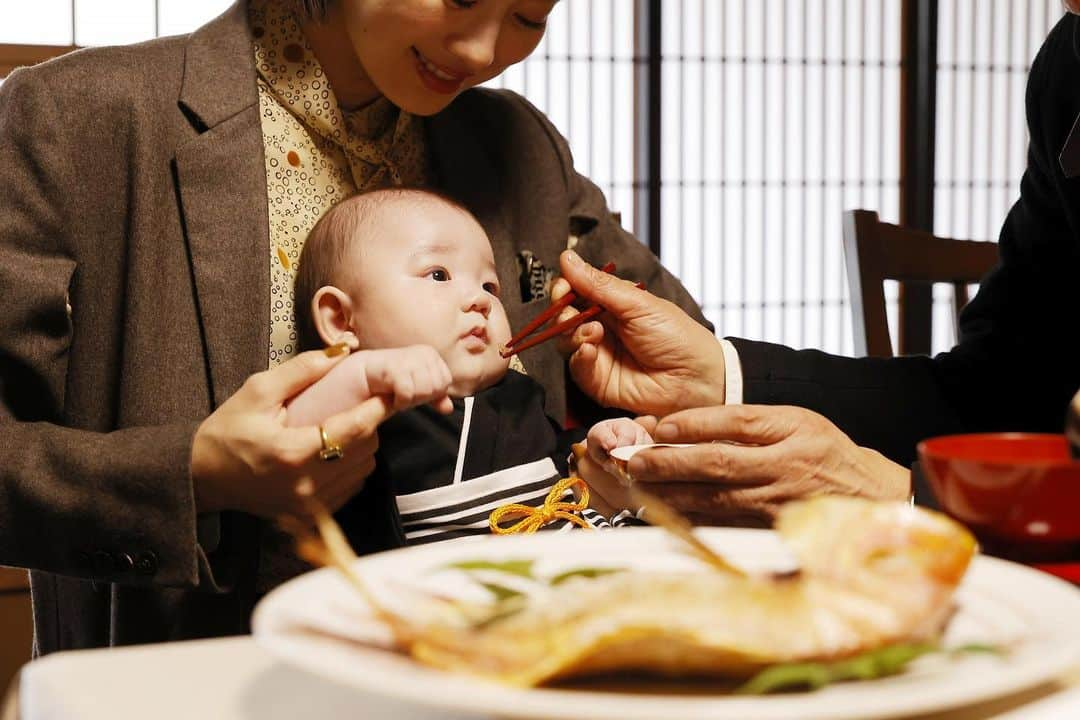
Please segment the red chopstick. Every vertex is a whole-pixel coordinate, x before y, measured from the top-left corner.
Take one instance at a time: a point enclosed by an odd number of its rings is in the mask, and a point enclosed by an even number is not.
[[[594,304],[583,310],[578,314],[540,332],[524,341],[521,345],[515,346],[507,345],[500,349],[500,356],[505,358],[533,347],[574,328],[592,319],[604,311],[604,307]],[[643,283],[639,282],[634,285],[640,289],[646,288]],[[537,327],[543,323],[537,323]]]
[[[553,303],[545,310],[539,314],[505,344],[500,352],[505,358],[514,353],[502,354],[509,350],[558,314],[577,299],[577,295],[571,290],[557,301]],[[615,269],[615,262],[609,262],[600,269],[604,272],[613,273]]]

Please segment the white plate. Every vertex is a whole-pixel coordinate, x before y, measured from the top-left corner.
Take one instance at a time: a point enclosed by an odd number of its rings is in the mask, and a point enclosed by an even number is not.
[[[751,697],[726,695],[698,685],[679,693],[678,686],[661,691],[546,688],[520,689],[426,668],[403,655],[371,644],[390,641],[387,630],[369,616],[365,603],[332,570],[319,570],[298,578],[273,591],[257,607],[253,621],[255,638],[286,662],[372,693],[443,710],[513,718],[586,718],[627,720],[680,717],[710,719],[848,718],[893,717],[950,708],[1003,696],[1053,679],[1080,663],[1080,591],[1067,583],[1029,568],[991,558],[977,557],[957,593],[958,611],[947,632],[946,644],[981,643],[1008,644],[1013,650],[1004,657],[980,654],[928,656],[914,663],[905,674],[879,680],[836,684],[814,693]],[[674,539],[656,528],[628,528],[610,532],[541,533],[529,536],[477,537],[398,550],[364,558],[358,568],[382,600],[404,608],[402,585],[417,585],[457,594],[478,592],[461,573],[439,569],[454,561],[537,558],[537,574],[584,566],[655,567],[697,566]],[[792,562],[774,533],[759,530],[700,529],[701,537],[725,556],[749,569],[783,568]]]
[[[694,447],[694,444],[676,443],[647,443],[642,444],[617,447],[610,451],[609,455],[615,459],[627,462],[637,453],[644,450],[658,448],[683,448]]]

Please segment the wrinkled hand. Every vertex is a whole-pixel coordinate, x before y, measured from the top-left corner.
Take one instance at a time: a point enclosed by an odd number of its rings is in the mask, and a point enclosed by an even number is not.
[[[769,524],[785,502],[819,494],[857,495],[877,499],[906,499],[910,492],[910,472],[872,450],[859,446],[823,416],[800,407],[739,405],[699,408],[676,413],[660,419],[653,434],[657,442],[699,443],[690,449],[658,448],[637,453],[628,464],[629,474],[647,491],[660,496],[698,524]]]
[[[685,408],[724,403],[725,367],[721,346],[713,334],[687,315],[676,305],[637,288],[632,284],[590,266],[571,251],[565,251],[560,258],[563,275],[554,285],[552,296],[555,301],[572,288],[579,296],[603,306],[606,311],[598,321],[585,323],[559,345],[564,352],[572,352],[569,363],[571,375],[584,392],[603,406],[623,408],[636,413],[661,415]],[[557,318],[560,322],[578,313],[574,308],[568,308]]]
[[[289,426],[317,425],[332,415],[348,410],[375,395],[383,395],[393,411],[400,411],[426,402],[444,414],[453,411],[452,401],[447,394],[452,380],[451,372],[443,359],[433,347],[426,345],[414,345],[398,348],[359,351],[353,353],[335,366],[324,376],[287,403]]]
[[[332,511],[340,507],[359,490],[375,466],[374,455],[378,445],[376,427],[394,411],[385,397],[377,395],[326,419],[323,425],[331,441],[341,446],[345,455],[339,460],[326,462],[318,457],[323,444],[316,426],[288,427],[285,403],[341,363],[342,357],[329,357],[322,351],[311,351],[300,355],[272,369],[251,375],[241,388],[204,421],[195,432],[191,466],[197,512],[236,510],[273,519],[282,514],[305,515],[306,511],[294,489],[300,477],[310,476],[315,497]]]

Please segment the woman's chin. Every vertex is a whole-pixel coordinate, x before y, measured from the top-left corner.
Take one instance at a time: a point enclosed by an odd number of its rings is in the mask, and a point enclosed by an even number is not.
[[[435,93],[420,85],[405,92],[392,91],[383,93],[393,105],[410,114],[423,117],[435,115],[445,109],[460,93],[449,94]]]

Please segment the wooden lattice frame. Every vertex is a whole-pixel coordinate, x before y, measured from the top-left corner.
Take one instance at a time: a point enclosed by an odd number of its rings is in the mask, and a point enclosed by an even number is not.
[[[33,65],[74,50],[76,46],[33,45],[11,44],[0,44],[0,79],[4,78],[14,69],[21,66]]]

